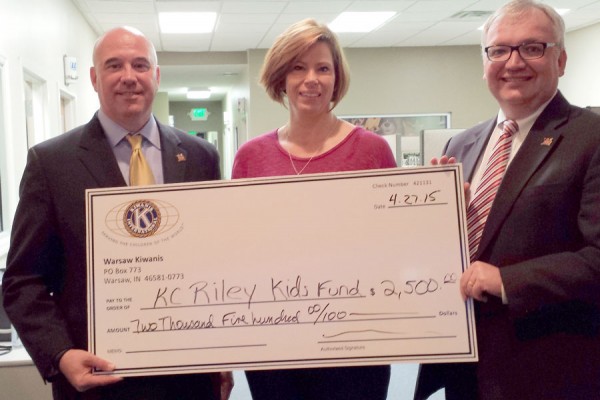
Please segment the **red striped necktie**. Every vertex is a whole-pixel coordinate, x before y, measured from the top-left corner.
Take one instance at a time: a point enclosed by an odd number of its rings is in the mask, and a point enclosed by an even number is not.
[[[482,235],[486,220],[508,164],[511,148],[513,136],[518,130],[518,124],[512,120],[505,120],[502,124],[502,134],[495,146],[486,168],[482,176],[481,181],[468,208],[467,215],[467,222],[469,245],[469,251],[471,262],[474,262],[474,256],[477,251]]]

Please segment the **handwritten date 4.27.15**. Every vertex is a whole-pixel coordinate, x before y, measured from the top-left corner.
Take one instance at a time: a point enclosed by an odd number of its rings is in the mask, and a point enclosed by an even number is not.
[[[438,197],[440,190],[436,190],[420,194],[403,194],[395,193],[389,196],[389,201],[388,206],[391,207],[417,206],[418,205],[441,204]]]

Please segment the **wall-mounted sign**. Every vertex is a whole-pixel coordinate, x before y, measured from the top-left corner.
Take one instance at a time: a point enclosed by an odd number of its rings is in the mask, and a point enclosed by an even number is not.
[[[64,63],[64,73],[65,85],[68,85],[77,81],[78,77],[77,66],[77,58],[65,55],[64,55],[63,59]]]
[[[206,108],[192,108],[191,110],[188,114],[190,117],[192,121],[206,121],[208,117],[209,113]]]

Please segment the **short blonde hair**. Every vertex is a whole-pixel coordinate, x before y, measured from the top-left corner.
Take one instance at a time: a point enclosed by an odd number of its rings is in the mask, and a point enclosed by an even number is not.
[[[338,104],[347,92],[349,85],[349,71],[345,57],[335,34],[325,25],[317,23],[314,19],[305,19],[292,25],[278,37],[272,47],[268,50],[260,75],[260,82],[265,88],[269,97],[275,101],[284,104],[286,78],[296,60],[312,46],[319,41],[328,44],[332,54],[335,74],[335,81],[332,99],[332,110]]]

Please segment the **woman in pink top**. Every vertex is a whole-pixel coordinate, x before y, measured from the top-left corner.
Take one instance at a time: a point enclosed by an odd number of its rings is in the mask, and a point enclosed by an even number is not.
[[[289,109],[289,121],[281,127],[251,140],[244,144],[237,153],[234,162],[232,178],[240,178],[305,174],[310,173],[389,168],[397,166],[388,143],[378,135],[339,119],[332,111],[347,92],[349,84],[348,68],[343,53],[335,36],[326,26],[308,18],[291,26],[275,41],[272,48],[267,53],[260,80],[270,97]],[[390,366],[368,366],[259,371],[246,372],[253,399],[326,400],[382,400],[386,399],[390,373]]]

